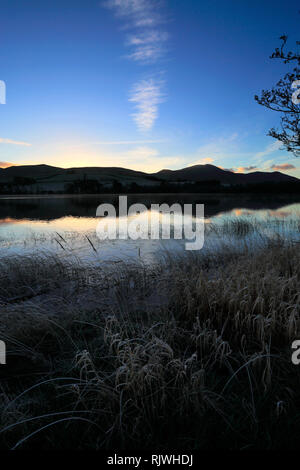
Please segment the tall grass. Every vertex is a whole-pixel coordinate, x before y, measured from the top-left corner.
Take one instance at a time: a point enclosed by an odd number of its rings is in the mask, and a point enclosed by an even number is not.
[[[1,381],[0,386],[0,448],[5,449],[97,449],[104,448],[133,449],[201,449],[224,448],[238,449],[281,448],[297,448],[300,434],[300,369],[291,363],[291,342],[300,337],[299,307],[300,303],[300,255],[298,245],[277,239],[254,253],[247,250],[238,254],[232,249],[213,255],[191,254],[166,260],[160,265],[153,267],[120,265],[112,277],[95,266],[84,266],[53,256],[18,257],[0,260],[1,293],[0,339],[7,341],[7,366],[0,366]]]

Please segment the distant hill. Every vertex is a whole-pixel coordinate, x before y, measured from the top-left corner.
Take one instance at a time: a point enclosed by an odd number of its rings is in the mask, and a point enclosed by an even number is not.
[[[152,174],[158,178],[168,181],[195,181],[197,182],[213,180],[217,180],[222,183],[235,184],[245,184],[269,182],[278,182],[299,181],[299,179],[279,172],[259,172],[259,171],[246,174],[240,173],[234,173],[228,170],[224,170],[213,165],[208,164],[204,165],[197,165],[177,170],[162,170],[154,174]]]
[[[67,177],[67,175],[73,175],[78,178],[84,177],[84,175],[91,177],[106,177],[108,176],[112,178],[133,177],[139,177],[150,176],[145,173],[128,169],[113,167],[84,167],[72,168],[66,169],[43,164],[39,165],[34,165],[12,166],[4,169],[0,169],[0,178],[10,179],[14,177],[25,177],[41,179],[46,178],[50,178],[61,175]]]
[[[224,170],[213,165],[197,165],[177,170],[171,170],[167,169],[151,174],[139,171],[116,167],[78,167],[66,169],[47,165],[34,165],[14,166],[3,169],[0,169],[0,184],[24,184],[24,179],[30,180],[29,185],[36,188],[40,191],[62,192],[68,190],[69,186],[78,184],[78,182],[93,181],[105,188],[112,187],[113,184],[120,183],[125,187],[135,184],[143,188],[160,185],[163,182],[175,184],[178,183],[190,183],[194,182],[198,183],[210,181],[217,181],[224,185],[239,185],[267,183],[277,183],[300,182],[300,179],[278,172],[254,172],[246,174],[240,173],[234,173],[228,170]]]
[[[40,178],[46,178],[60,173],[64,171],[63,169],[43,164],[39,165],[32,165],[12,166],[4,169],[0,169],[0,180],[9,180],[15,177]]]
[[[68,185],[80,181],[93,180],[104,186],[109,187],[115,182],[119,182],[126,186],[135,183],[144,186],[158,184],[158,180],[154,177],[145,173],[128,169],[116,167],[76,167],[67,169],[45,165],[26,165],[22,166],[14,166],[3,169],[0,169],[0,183],[14,184],[17,179],[23,178],[34,179],[36,184],[41,190],[50,191],[64,191]]]

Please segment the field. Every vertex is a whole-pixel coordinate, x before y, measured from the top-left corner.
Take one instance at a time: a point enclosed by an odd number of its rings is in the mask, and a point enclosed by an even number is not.
[[[277,236],[270,239],[261,234],[262,243],[253,251],[246,244],[238,249],[227,246],[215,253],[203,252],[167,257],[155,266],[119,263],[118,268],[110,272],[53,254],[37,253],[33,256],[2,257],[0,261],[0,338],[7,344],[7,365],[0,365],[0,417],[0,449],[178,449],[187,450],[224,448],[229,449],[268,449],[297,448],[300,436],[300,367],[292,364],[292,342],[300,337],[299,307],[300,303],[300,255],[298,241]],[[242,238],[253,229],[252,225],[241,223],[222,228]]]

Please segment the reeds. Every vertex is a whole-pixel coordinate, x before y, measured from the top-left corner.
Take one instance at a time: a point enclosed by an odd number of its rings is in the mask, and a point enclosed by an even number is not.
[[[17,257],[0,262],[1,294],[0,339],[7,341],[7,366],[1,366],[0,445],[2,449],[98,449],[103,448],[126,449],[199,449],[228,448],[232,449],[297,448],[300,429],[298,406],[300,397],[300,370],[291,363],[291,343],[300,337],[300,256],[298,244],[273,241],[254,253],[229,251],[216,254],[187,254],[154,267],[118,265],[118,272],[111,276],[95,266],[84,266],[54,257]],[[28,291],[38,295],[27,298]],[[88,282],[92,273],[93,283]]]

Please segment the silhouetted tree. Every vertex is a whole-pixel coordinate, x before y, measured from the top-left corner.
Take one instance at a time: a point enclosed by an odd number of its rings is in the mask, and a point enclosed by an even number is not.
[[[64,188],[64,192],[72,194],[94,194],[101,193],[102,189],[102,185],[96,180],[84,178],[83,180],[76,180],[73,182],[65,184]]]
[[[300,88],[300,83],[294,83],[300,79],[300,56],[299,52],[293,51],[286,52],[287,35],[284,35],[279,38],[282,42],[281,47],[275,49],[270,58],[282,60],[286,64],[296,64],[295,68],[284,76],[271,90],[263,90],[259,98],[256,94],[255,99],[259,104],[277,112],[282,113],[281,120],[281,130],[271,128],[268,134],[282,143],[284,147],[287,151],[291,152],[296,156],[300,156],[300,107],[298,103],[299,94],[296,88]],[[300,45],[300,41],[296,41],[296,46]],[[292,96],[297,98],[292,100]]]

